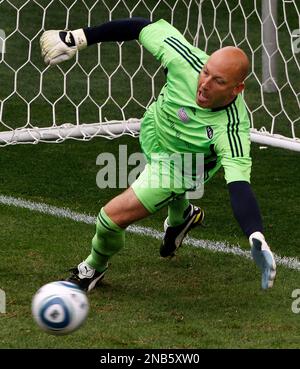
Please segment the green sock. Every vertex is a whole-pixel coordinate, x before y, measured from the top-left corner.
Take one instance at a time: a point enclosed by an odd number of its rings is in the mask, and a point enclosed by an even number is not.
[[[124,246],[125,242],[125,230],[113,222],[106,214],[103,207],[97,217],[96,228],[96,233],[92,240],[92,246],[91,253],[85,261],[93,268],[100,272],[106,269],[107,264],[108,260]]]
[[[189,207],[189,200],[184,197],[178,199],[176,199],[169,203],[168,208],[168,224],[173,227],[182,224],[185,220],[188,214],[187,215],[187,210]]]

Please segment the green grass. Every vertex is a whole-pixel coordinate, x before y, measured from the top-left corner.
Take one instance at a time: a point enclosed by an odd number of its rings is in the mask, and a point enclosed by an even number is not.
[[[300,287],[300,273],[279,265],[277,279],[272,290],[265,292],[260,290],[260,273],[253,262],[237,256],[221,254],[186,246],[182,248],[174,260],[169,261],[159,258],[159,241],[143,236],[127,233],[125,248],[111,260],[110,269],[101,287],[89,294],[91,309],[86,323],[79,331],[64,337],[52,337],[41,331],[35,324],[31,316],[30,307],[32,296],[42,284],[68,276],[67,269],[75,265],[88,255],[95,227],[17,208],[0,205],[1,231],[1,288],[7,292],[7,313],[0,315],[0,348],[298,348],[299,317],[291,311],[292,291]],[[127,137],[117,140],[96,139],[88,143],[70,141],[60,145],[24,145],[2,148],[0,157],[1,177],[0,186],[2,194],[41,202],[95,215],[103,204],[120,191],[98,190],[95,179],[99,168],[96,164],[96,157],[101,152],[107,151],[118,154],[118,144],[128,144],[129,152],[138,150],[138,140]],[[299,213],[300,195],[298,189],[300,173],[297,169],[299,154],[278,149],[261,150],[253,144],[253,187],[259,200],[264,219],[266,236],[276,254],[292,257],[299,257],[298,244],[300,234]],[[227,191],[221,171],[205,188],[204,198],[195,202],[205,207],[207,227],[192,231],[195,238],[230,242],[248,250],[248,245],[232,215]],[[136,224],[160,230],[167,211],[162,211]]]
[[[94,226],[32,212],[28,210],[0,205],[1,239],[0,287],[6,291],[7,313],[0,315],[0,348],[299,348],[299,316],[291,311],[292,291],[300,287],[300,272],[278,265],[277,281],[271,291],[263,292],[260,288],[260,274],[252,260],[185,246],[174,260],[164,260],[159,257],[159,241],[145,236],[128,233],[125,248],[112,259],[108,273],[101,287],[89,295],[91,309],[86,323],[79,331],[64,337],[53,337],[42,332],[33,321],[30,309],[32,297],[41,284],[67,277],[67,270],[88,256]],[[165,79],[162,70],[156,73],[154,92],[149,77],[139,66],[139,47],[134,41],[124,45],[121,56],[117,44],[101,44],[101,67],[98,63],[97,45],[80,53],[79,59],[82,69],[73,66],[74,60],[46,70],[40,55],[38,39],[42,32],[42,10],[36,3],[17,0],[12,3],[20,9],[19,32],[15,32],[17,10],[6,1],[0,3],[1,27],[8,37],[5,63],[0,63],[0,102],[5,99],[1,119],[9,127],[1,126],[1,131],[30,124],[45,127],[52,123],[52,111],[46,100],[56,104],[56,123],[74,122],[76,107],[87,94],[86,74],[90,74],[90,96],[80,108],[80,122],[95,122],[101,119],[122,119],[122,112],[109,97],[107,75],[111,80],[112,95],[124,110],[126,117],[141,117],[150,99],[157,95]],[[87,143],[71,141],[60,144],[19,145],[0,148],[0,194],[49,204],[96,216],[100,208],[121,191],[110,189],[100,190],[96,185],[96,175],[100,168],[96,164],[96,157],[103,152],[112,152],[118,156],[118,145],[128,144],[128,153],[139,151],[138,140],[127,136],[115,140],[95,139]],[[262,211],[267,239],[276,254],[289,257],[299,257],[300,221],[299,154],[274,148],[263,150],[253,144],[252,184]],[[249,246],[232,215],[226,186],[221,170],[206,187],[203,199],[194,202],[206,211],[206,228],[196,229],[192,234],[194,238],[228,242],[248,250]],[[243,38],[245,30],[237,0],[227,2],[232,10],[231,29],[238,43],[249,54],[256,49],[251,69],[261,81],[260,23],[251,2],[242,2],[248,20],[247,43]],[[202,28],[199,32],[199,45],[210,53],[219,47],[221,37],[224,46],[233,42],[228,30],[229,19],[224,3],[213,1],[202,3],[205,26],[209,39],[206,44]],[[88,13],[83,2],[78,1],[70,12],[69,24],[66,20],[68,1],[59,1],[48,7],[45,28],[79,28],[88,23]],[[154,9],[153,19],[164,18],[170,21],[170,8],[174,13],[174,24],[182,31],[191,30],[186,35],[191,42],[197,33],[197,9],[195,1],[190,10],[189,25],[186,24],[186,8],[182,3],[169,0]],[[293,120],[299,116],[298,104],[293,94],[284,87],[284,61],[279,57],[279,83],[286,112]],[[259,85],[253,72],[247,81],[246,99],[251,110],[260,107]],[[99,1],[91,13],[90,24],[95,25],[106,21],[118,0],[108,1],[109,10]],[[137,224],[161,231],[167,211],[163,210]],[[277,114],[281,102],[278,94],[264,94],[265,104],[272,114]],[[282,26],[279,35],[280,45],[286,59],[290,57],[290,42],[288,30]],[[255,125],[270,128],[271,117],[263,108],[254,113]],[[299,69],[292,59],[287,69],[295,91],[299,92]],[[290,125],[282,114],[276,118],[275,131],[290,136]],[[159,65],[149,53],[145,53],[143,66],[149,74],[154,75]],[[295,8],[286,4],[290,29],[298,28]],[[129,16],[124,3],[111,13],[113,19]],[[131,15],[146,16],[150,14],[141,2]],[[64,73],[71,102],[64,98],[57,102],[63,94],[62,82]],[[133,81],[134,99],[125,107],[130,91],[130,77]],[[218,33],[212,32],[214,11],[218,14]],[[32,40],[30,58],[35,66],[28,63],[29,43],[24,36]],[[146,5],[153,10],[158,1],[148,0]],[[120,57],[129,77],[120,67],[115,73]],[[31,101],[31,115],[28,121],[26,103]],[[44,96],[39,95],[41,70]],[[125,3],[132,10],[137,0],[130,0]],[[281,7],[278,14],[279,24],[284,20]],[[50,0],[39,0],[39,4],[46,7]],[[17,88],[21,96],[9,95]],[[260,9],[261,1],[256,1],[256,10]],[[11,68],[18,71],[16,81]],[[299,129],[296,123],[295,132],[299,137]]]

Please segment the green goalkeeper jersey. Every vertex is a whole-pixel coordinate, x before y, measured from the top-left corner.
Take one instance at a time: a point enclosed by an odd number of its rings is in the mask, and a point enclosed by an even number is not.
[[[242,95],[237,96],[233,102],[226,106],[218,109],[211,109],[201,108],[196,102],[196,97],[199,75],[209,56],[201,50],[191,45],[178,30],[164,20],[160,20],[143,28],[138,39],[143,46],[159,60],[167,71],[167,81],[160,93],[157,100],[149,108],[145,114],[141,125],[140,140],[142,148],[149,161],[152,153],[203,153],[205,166],[205,180],[209,179],[222,165],[224,169],[226,182],[241,181],[250,182],[251,163],[250,152],[250,122]]]

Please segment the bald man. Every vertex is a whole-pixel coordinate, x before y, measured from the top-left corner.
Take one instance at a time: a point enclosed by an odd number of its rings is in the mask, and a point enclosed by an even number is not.
[[[201,50],[191,45],[178,30],[164,20],[153,22],[143,18],[130,18],[108,22],[96,27],[67,31],[52,30],[44,32],[40,41],[44,63],[54,65],[72,58],[78,50],[99,42],[137,40],[161,62],[165,70],[167,81],[156,100],[147,110],[142,120],[140,135],[140,143],[147,160],[146,168],[129,188],[106,204],[100,211],[96,225],[96,233],[92,240],[91,254],[74,268],[68,280],[78,284],[82,289],[89,291],[97,285],[106,272],[109,259],[124,246],[125,229],[129,225],[167,206],[168,216],[164,224],[165,234],[160,247],[160,256],[170,258],[175,254],[189,230],[202,223],[204,216],[203,209],[190,204],[189,200],[199,187],[199,177],[206,182],[223,166],[233,212],[243,232],[249,240],[252,256],[262,273],[261,284],[263,289],[272,288],[276,273],[275,260],[263,234],[263,228],[259,207],[250,186],[251,160],[250,153],[250,124],[244,101],[241,94],[245,86],[244,81],[248,73],[249,63],[247,56],[241,49],[230,46],[216,51],[210,56]],[[191,169],[183,173],[181,165],[186,154],[192,154]],[[197,158],[198,153],[204,157],[203,173],[198,173]],[[172,160],[175,154],[180,158],[178,165]],[[166,173],[170,180],[165,182]]]

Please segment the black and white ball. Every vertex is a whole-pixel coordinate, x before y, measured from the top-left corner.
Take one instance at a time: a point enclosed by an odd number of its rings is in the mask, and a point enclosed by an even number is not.
[[[49,334],[59,335],[68,334],[78,329],[85,321],[88,315],[89,307],[89,303],[85,292],[79,288],[76,284],[65,281],[56,281],[44,285],[37,291],[32,300],[32,314],[34,319],[39,326],[41,328]]]

